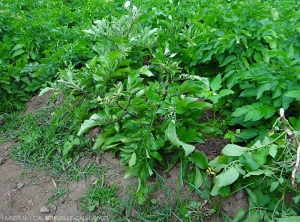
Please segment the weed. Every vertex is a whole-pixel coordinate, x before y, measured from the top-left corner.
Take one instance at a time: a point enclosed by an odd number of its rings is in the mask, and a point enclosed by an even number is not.
[[[96,180],[92,186],[87,192],[87,194],[82,196],[82,200],[80,201],[80,205],[83,210],[90,212],[94,212],[96,216],[103,216],[108,215],[108,212],[106,212],[105,208],[110,208],[114,209],[119,206],[120,206],[120,199],[117,198],[117,187],[114,185],[110,186],[106,186],[102,183],[97,180]],[[117,212],[119,212],[118,209]]]
[[[66,188],[62,188],[57,186],[54,190],[51,191],[51,197],[49,198],[48,199],[46,203],[45,203],[46,205],[51,204],[53,204],[57,206],[59,205],[62,197],[70,191]]]

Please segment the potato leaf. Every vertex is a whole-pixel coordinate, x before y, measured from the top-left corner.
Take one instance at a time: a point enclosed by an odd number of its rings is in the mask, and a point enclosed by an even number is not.
[[[197,188],[197,189],[202,185],[204,181],[200,171],[196,166],[195,170],[196,170],[194,182],[195,188]]]
[[[300,216],[291,216],[289,217],[288,217],[277,219],[277,222],[299,222],[300,220]]]
[[[136,153],[133,153],[129,161],[129,167],[131,167],[135,165],[136,161]]]
[[[244,152],[245,153],[248,149],[249,148],[239,146],[234,144],[228,144],[222,149],[222,153],[226,155],[227,156],[242,156]]]
[[[154,76],[150,70],[149,70],[147,66],[144,66],[139,69],[140,74],[143,74],[149,77]]]
[[[191,161],[197,166],[201,169],[206,169],[208,165],[208,161],[204,153],[202,152],[196,152],[192,154],[191,155]]]
[[[54,90],[54,88],[49,87],[45,87],[47,88],[42,89],[38,96],[41,96],[48,92],[52,90]]]
[[[290,97],[292,97],[299,101],[300,99],[300,89],[296,90],[293,90],[288,92],[285,96]]]
[[[185,157],[186,156],[193,152],[195,148],[195,146],[181,142],[177,136],[176,132],[175,123],[171,122],[170,123],[168,126],[168,127],[165,132],[166,136],[169,140],[170,142],[176,146],[180,146],[184,149],[185,153]]]
[[[82,124],[78,133],[77,132],[77,136],[79,136],[86,132],[89,129],[97,125],[99,125],[99,122],[96,120],[102,120],[103,118],[97,114],[93,114],[90,118],[89,120],[85,120],[83,124]]]
[[[239,177],[239,173],[237,169],[233,166],[231,168],[220,174],[215,177],[214,182],[214,186],[211,191],[210,194],[213,196],[215,196],[219,194],[219,190],[223,187],[230,185],[235,182],[238,178]]]
[[[213,92],[215,92],[219,90],[222,86],[222,81],[221,74],[217,75],[212,81],[211,84],[211,88]]]
[[[238,178],[239,177],[239,173],[235,167],[232,167],[230,168],[224,172],[216,176],[215,180],[215,185],[219,186],[217,187],[222,187],[227,186],[235,182]]]

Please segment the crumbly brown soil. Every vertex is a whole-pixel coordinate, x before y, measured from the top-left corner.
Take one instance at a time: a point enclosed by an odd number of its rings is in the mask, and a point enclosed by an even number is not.
[[[15,164],[10,158],[8,149],[16,143],[12,141],[8,141],[0,144],[0,222],[9,221],[73,221],[80,216],[80,211],[78,203],[80,196],[85,193],[92,181],[87,181],[71,182],[67,184],[61,184],[59,178],[55,178],[46,174],[49,172],[43,172],[33,169],[28,169],[23,166]],[[48,104],[49,93],[41,97],[35,96],[26,104],[27,109],[25,114],[33,111]],[[58,206],[55,204],[46,204],[49,198],[53,197],[53,192],[59,188],[68,190],[68,192],[60,198]],[[44,206],[49,209],[49,213],[41,213],[41,208]]]
[[[9,157],[9,147],[16,144],[12,141],[0,143],[0,222],[9,221],[79,221],[83,214],[80,209],[79,202],[81,195],[85,194],[88,188],[96,178],[85,181],[74,182],[70,181],[66,184],[59,183],[59,178],[52,177],[43,172],[33,169],[28,169],[23,166],[15,164]],[[128,189],[133,184],[137,182],[133,179],[124,179],[125,172],[125,168],[120,165],[118,158],[114,158],[109,154],[104,154],[100,157],[96,156],[92,157],[85,157],[94,162],[101,167],[109,166],[106,172],[106,181],[107,185],[114,184],[118,184],[119,188],[119,196],[125,200],[128,199]],[[175,202],[178,195],[178,186],[179,166],[174,166],[168,174],[161,174],[163,180],[166,181],[165,185],[165,189],[159,189],[151,196],[158,201],[158,204],[165,205],[167,201]],[[205,144],[197,144],[196,149],[205,153],[210,160],[221,154],[221,149],[229,142],[223,139],[217,139],[206,139]],[[247,200],[246,195],[242,196],[233,195],[233,196],[224,201],[220,209],[232,218],[237,212],[238,208],[247,208]],[[26,113],[31,112],[39,108],[48,104],[49,93],[41,97],[35,96],[26,105],[27,108]],[[202,210],[208,212],[211,207],[205,201],[200,199],[195,193],[191,193],[186,187],[180,193],[181,200],[194,200],[202,203]],[[61,197],[56,205],[52,204],[47,205],[47,201],[57,187],[61,187],[69,191]],[[206,217],[205,221],[223,221],[216,214]],[[43,206],[47,207],[51,211],[48,213],[41,213],[40,211]],[[217,205],[220,200],[214,199],[212,204]],[[178,221],[175,217],[170,221]],[[135,213],[133,210],[132,214],[133,218]]]

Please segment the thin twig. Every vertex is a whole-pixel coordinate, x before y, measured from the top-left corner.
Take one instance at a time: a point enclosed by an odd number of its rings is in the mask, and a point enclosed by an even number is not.
[[[285,123],[287,123],[289,124],[288,120],[285,118],[284,114],[284,110],[282,107],[280,110],[280,116],[284,129],[289,137],[295,141],[297,145],[296,159],[294,168],[293,169],[291,177],[292,185],[294,187],[296,187],[297,186],[295,182],[296,173],[297,173],[299,167],[300,157],[300,142],[296,134],[289,129],[286,125]]]
[[[297,148],[297,153],[296,162],[294,168],[292,172],[292,186],[295,187],[296,187],[295,178],[296,172],[298,171],[300,158],[300,143]],[[299,144],[299,139],[298,142]]]

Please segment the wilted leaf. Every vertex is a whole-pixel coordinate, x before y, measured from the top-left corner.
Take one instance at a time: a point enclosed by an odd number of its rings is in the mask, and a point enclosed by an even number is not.
[[[54,88],[49,87],[45,87],[47,88],[42,89],[38,96],[42,96],[43,95],[49,91],[54,90]]]
[[[244,190],[246,190],[248,195],[250,199],[253,203],[257,203],[258,199],[256,195],[251,189],[247,188]]]
[[[247,59],[244,57],[241,58],[241,59],[243,63],[246,67],[248,69],[250,69],[250,66]]]
[[[181,145],[183,148],[185,152],[185,156],[186,156],[193,152],[195,148],[195,146],[189,144],[181,143]]]
[[[88,207],[88,211],[92,212],[93,211],[95,210],[96,206],[97,205],[92,205]]]
[[[255,175],[253,176],[257,176],[260,175],[265,174],[265,170],[259,169],[258,170],[252,171],[248,173],[244,176],[244,178],[249,177]]]
[[[80,140],[77,136],[72,142],[72,144],[76,145],[80,145]]]
[[[191,161],[197,165],[195,166],[197,166],[201,169],[206,169],[208,165],[208,161],[204,153],[202,152],[196,152],[192,154],[191,155]]]
[[[97,114],[93,114],[90,118],[89,120],[85,120],[83,124],[82,124],[78,133],[77,132],[77,136],[79,136],[86,132],[89,129],[99,124],[97,121],[97,120],[101,120],[104,119]]]
[[[138,166],[133,166],[135,167],[128,167],[126,171],[126,173],[124,177],[125,178],[129,178],[130,176],[138,171]]]
[[[221,188],[230,185],[233,183],[238,179],[239,175],[239,171],[233,166],[229,169],[228,169],[224,172],[220,174],[215,177],[214,182],[215,183],[213,188],[212,189],[210,193],[213,196],[215,196],[219,194],[220,187]]]
[[[99,134],[101,135],[98,135],[97,139],[96,139],[92,149],[99,149],[102,145],[104,143],[105,139],[103,134]]]
[[[228,144],[222,149],[222,153],[226,155],[227,156],[242,156],[244,152],[245,153],[248,149],[249,148],[239,146],[234,144]]]
[[[132,155],[129,161],[129,167],[131,167],[135,165],[136,161],[136,153],[132,153]]]
[[[182,146],[185,152],[185,156],[186,156],[193,152],[195,148],[195,146],[188,144],[184,143],[178,139],[176,132],[175,124],[172,122],[171,121],[167,128],[165,133],[167,138],[171,141],[170,142],[176,146]]]
[[[254,110],[249,110],[246,114],[244,120],[245,122],[250,121],[256,121],[262,119],[264,116],[262,112],[261,113],[259,109],[252,109]]]
[[[273,18],[273,20],[278,20],[279,16],[279,13],[276,8],[272,8],[271,13],[271,14]]]
[[[194,185],[197,189],[202,185],[204,181],[200,171],[196,166],[195,168],[196,172],[195,174]]]
[[[94,35],[96,34],[93,30],[89,29],[85,30],[83,30],[84,33]]]
[[[258,135],[258,133],[255,128],[250,128],[242,130],[243,131],[236,136],[245,140],[252,138]]]
[[[217,94],[221,97],[226,96],[234,93],[235,92],[229,89],[223,89]]]
[[[235,169],[237,168],[232,167],[231,168],[220,174],[216,176],[214,182],[215,180],[215,185],[219,186],[217,187],[222,187],[230,185],[235,182],[238,178],[239,176],[239,172]]]

